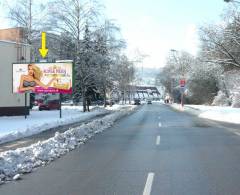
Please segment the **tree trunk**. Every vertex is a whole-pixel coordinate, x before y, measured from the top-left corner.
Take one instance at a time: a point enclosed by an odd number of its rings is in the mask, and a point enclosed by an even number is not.
[[[131,104],[131,92],[129,87],[128,97],[129,95],[129,104]]]
[[[87,111],[90,112],[89,105],[89,100],[87,99],[86,103],[87,101]]]
[[[89,107],[91,103],[90,102],[90,97],[88,97],[90,96],[86,97],[87,109],[88,112],[90,112],[90,111]]]
[[[126,95],[126,91],[124,89],[124,103],[125,105],[127,100]]]
[[[124,104],[124,92],[123,90],[122,97],[122,104]]]
[[[86,112],[86,100],[84,96],[82,97],[83,105],[83,112]]]
[[[106,107],[106,92],[105,87],[103,91],[104,93],[104,107]]]
[[[83,108],[83,112],[86,112],[86,100],[85,93],[85,89],[82,85],[82,94]]]

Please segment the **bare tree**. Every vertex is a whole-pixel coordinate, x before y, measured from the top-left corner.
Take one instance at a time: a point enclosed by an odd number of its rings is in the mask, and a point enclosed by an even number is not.
[[[240,15],[238,9],[235,7],[233,7],[225,13],[223,24],[205,26],[200,28],[200,32],[202,45],[202,49],[201,55],[204,56],[206,62],[210,62],[222,65],[226,70],[230,70],[235,68],[240,69],[240,59],[239,55],[240,45],[240,35],[239,31],[240,27]]]
[[[94,83],[92,78],[94,78],[94,71],[92,71],[93,62],[92,64],[93,57],[92,53],[93,51],[91,34],[89,28],[94,28],[98,17],[100,5],[95,1],[91,0],[53,0],[48,5],[51,16],[49,22],[49,31],[60,35],[64,35],[68,37],[66,40],[67,41],[71,40],[71,46],[73,47],[71,50],[73,58],[75,65],[75,86],[74,97],[75,101],[79,101],[81,95],[83,102],[83,110],[86,111],[86,98],[85,96],[87,91]]]
[[[60,34],[64,33],[71,37],[75,45],[75,55],[76,59],[73,60],[77,61],[79,58],[79,53],[81,41],[84,35],[85,25],[88,23],[89,27],[94,26],[97,20],[97,16],[99,15],[99,10],[101,7],[97,1],[89,0],[52,0],[48,5],[48,9],[50,14],[50,18],[48,28],[50,32],[52,31],[56,34]]]
[[[96,76],[97,82],[97,87],[102,94],[104,98],[104,104],[106,107],[106,96],[108,91],[112,91],[114,87],[113,83],[114,81],[113,75],[114,73],[113,66],[117,65],[116,64],[116,56],[119,51],[123,48],[124,48],[124,42],[120,39],[116,39],[116,35],[119,31],[119,29],[112,21],[106,20],[104,24],[98,29],[95,32],[95,51],[97,59],[96,62],[96,66],[98,74],[98,76]]]
[[[22,40],[28,44],[32,45],[30,56],[31,60],[34,61],[34,40],[38,39],[40,35],[40,32],[42,29],[46,20],[47,13],[46,10],[46,4],[40,3],[39,1],[29,0],[16,0],[10,3],[7,0],[4,5],[5,6],[7,10],[9,10],[7,14],[9,19],[11,20],[13,24],[19,27],[22,27],[24,31],[24,40]]]
[[[128,59],[126,55],[119,55],[118,58],[117,62],[117,66],[114,67],[114,78],[117,84],[117,88],[121,94],[122,102],[126,102],[127,98],[128,98],[130,102],[130,97],[133,85],[133,81],[135,80],[135,70],[133,62]]]

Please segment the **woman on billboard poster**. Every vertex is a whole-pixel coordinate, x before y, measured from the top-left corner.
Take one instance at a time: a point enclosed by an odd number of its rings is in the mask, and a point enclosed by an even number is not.
[[[57,80],[56,78],[52,78],[45,86],[45,84],[41,82],[42,72],[40,68],[33,64],[28,64],[28,74],[26,75],[21,75],[19,89],[20,92],[33,92],[35,91],[35,87],[37,86],[44,87],[42,88],[46,89],[51,86],[53,82]]]

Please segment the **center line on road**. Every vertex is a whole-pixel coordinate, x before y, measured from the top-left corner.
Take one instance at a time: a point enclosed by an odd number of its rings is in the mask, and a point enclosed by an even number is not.
[[[162,123],[160,121],[158,125],[160,127],[162,127]]]
[[[150,195],[151,193],[152,185],[154,177],[154,173],[150,172],[148,175],[147,179],[143,193],[143,195]]]
[[[233,132],[237,135],[240,136],[240,133],[238,132]]]
[[[157,136],[156,143],[156,145],[160,145],[160,136]]]

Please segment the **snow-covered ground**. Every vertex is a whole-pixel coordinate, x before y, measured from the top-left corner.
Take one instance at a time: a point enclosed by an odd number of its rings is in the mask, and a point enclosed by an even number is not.
[[[51,128],[76,122],[80,120],[86,120],[92,117],[112,111],[123,109],[125,105],[113,105],[115,106],[105,108],[101,107],[91,107],[91,112],[82,112],[82,106],[62,106],[62,117],[60,120],[58,110],[46,111],[38,111],[37,109],[33,109],[30,114],[25,120],[24,116],[6,117],[0,117],[0,143],[4,143],[10,141],[40,133],[41,132]]]
[[[214,106],[196,105],[185,105],[183,110],[179,104],[172,104],[171,106],[176,109],[183,111],[189,112],[193,114],[197,115],[202,118],[205,118],[213,120],[231,123],[240,124],[240,108],[224,107]]]
[[[95,134],[99,133],[113,125],[115,121],[123,116],[128,114],[132,112],[137,106],[120,106],[115,108],[119,111],[117,111],[105,116],[102,118],[93,120],[93,121],[75,128],[70,129],[63,133],[56,132],[55,136],[49,139],[42,142],[39,142],[30,146],[18,149],[0,153],[0,184],[6,181],[11,180],[16,180],[20,178],[22,174],[31,172],[34,168],[45,165],[49,163],[55,159],[63,155],[69,151],[85,143],[87,139],[91,138]],[[110,109],[114,109],[113,107]]]

